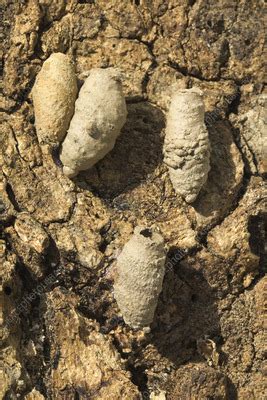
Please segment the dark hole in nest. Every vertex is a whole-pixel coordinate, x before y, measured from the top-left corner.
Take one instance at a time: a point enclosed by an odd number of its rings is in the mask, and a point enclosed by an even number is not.
[[[145,229],[141,231],[140,230],[140,234],[144,236],[144,237],[148,237],[150,238],[152,237],[152,233],[150,229]]]
[[[5,286],[4,289],[4,293],[9,296],[10,294],[11,296],[12,291],[11,287],[7,286]]]
[[[140,4],[140,0],[134,0],[134,4],[137,6],[141,5]]]

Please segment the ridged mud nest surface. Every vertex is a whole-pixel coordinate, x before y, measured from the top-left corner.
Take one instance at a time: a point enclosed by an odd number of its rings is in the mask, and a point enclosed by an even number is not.
[[[264,333],[266,245],[266,144],[266,93],[264,87],[264,41],[263,0],[169,0],[2,0],[1,48],[3,76],[1,98],[1,178],[0,209],[1,305],[0,344],[3,361],[0,389],[2,399],[52,400],[65,399],[242,400],[264,400],[264,344],[267,338]],[[93,133],[87,107],[95,118],[99,116],[94,98],[110,100],[103,90],[109,86],[99,77],[99,86],[88,86],[89,99],[75,104],[76,98],[87,90],[83,82],[90,82],[92,71],[104,71],[109,68],[119,71],[120,84],[113,81],[114,94],[124,92],[119,109],[105,108],[110,118],[97,120]],[[55,53],[61,53],[61,73],[43,89],[36,107],[33,88],[45,61]],[[179,108],[179,118],[175,113],[175,100],[171,102],[174,86],[178,93],[200,93],[205,110],[203,124],[203,105],[199,103],[199,137],[189,118],[195,107]],[[78,128],[82,127],[86,146],[108,132],[109,123],[114,126],[114,138],[92,165],[82,144],[75,142]],[[43,99],[59,90],[64,94],[54,104],[55,119],[37,113]],[[190,176],[197,153],[203,158],[196,164],[201,177]],[[65,174],[62,168],[72,150],[76,157]],[[149,269],[155,266],[158,272],[150,280]],[[181,152],[176,140],[176,130],[182,141]],[[86,162],[80,163],[80,150]],[[51,123],[59,126],[51,131]]]

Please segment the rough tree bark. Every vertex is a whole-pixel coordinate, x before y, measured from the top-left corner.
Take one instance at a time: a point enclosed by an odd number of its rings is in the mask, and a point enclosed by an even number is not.
[[[6,399],[204,399],[264,399],[264,393],[264,287],[266,283],[264,276],[266,209],[264,202],[264,176],[266,169],[261,150],[261,138],[250,130],[240,117],[258,106],[258,98],[263,92],[263,0],[142,0],[138,1],[104,0],[2,0],[3,26],[1,50],[4,62],[3,73],[1,148],[1,198],[0,206],[1,236],[1,349],[4,359],[1,380],[1,398]],[[127,122],[113,150],[91,170],[82,172],[73,181],[63,175],[57,152],[51,155],[39,145],[35,131],[31,89],[44,60],[53,52],[64,52],[73,58],[80,84],[91,67],[115,66],[121,68],[128,109]],[[203,90],[211,145],[211,168],[208,179],[198,198],[191,206],[174,193],[162,155],[166,110],[168,106],[170,85],[175,82],[182,88],[198,87]],[[169,249],[166,274],[151,332],[134,331],[124,324],[112,293],[111,269],[119,252],[128,240],[135,226],[151,224],[159,226]]]

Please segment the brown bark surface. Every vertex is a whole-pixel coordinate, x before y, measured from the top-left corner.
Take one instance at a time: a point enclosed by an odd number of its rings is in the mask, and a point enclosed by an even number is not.
[[[266,189],[264,178],[267,170],[261,147],[261,138],[252,137],[240,118],[253,108],[264,91],[263,47],[264,43],[263,0],[139,0],[2,0],[3,13],[1,51],[3,62],[3,90],[1,96],[1,195],[0,199],[1,319],[1,350],[4,360],[1,376],[0,395],[2,399],[115,399],[199,400],[218,399],[263,400],[266,387],[264,357],[266,350],[266,337],[264,333],[266,250]],[[91,170],[82,172],[72,180],[63,175],[57,150],[51,155],[37,141],[31,92],[36,76],[45,60],[54,52],[64,52],[73,58],[80,86],[89,68],[114,66],[121,69],[128,110],[127,122],[113,150]],[[168,107],[171,85],[175,81],[182,88],[198,87],[203,90],[211,147],[211,168],[207,182],[194,203],[190,206],[174,193],[162,155],[166,111]],[[137,225],[156,225],[162,232],[168,252],[165,278],[151,332],[135,331],[125,325],[113,296],[111,276],[117,256]]]

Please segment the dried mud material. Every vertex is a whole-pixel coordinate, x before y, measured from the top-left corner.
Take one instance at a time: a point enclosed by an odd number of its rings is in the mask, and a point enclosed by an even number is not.
[[[140,328],[149,327],[153,319],[158,300],[158,297],[162,289],[162,284],[165,271],[165,260],[166,256],[164,246],[164,241],[161,235],[154,229],[150,228],[136,227],[134,233],[130,239],[125,245],[117,261],[117,275],[114,284],[114,296],[117,302],[126,324],[133,328]]]
[[[208,132],[204,122],[204,105],[202,92],[197,88],[178,90],[174,87],[170,105],[167,117],[166,132],[164,144],[164,161],[168,168],[170,178],[176,193],[182,196],[186,202],[191,203],[195,201],[202,187],[207,179],[210,166],[209,160],[210,154],[210,149]]]
[[[53,146],[58,146],[65,137],[71,119],[73,115],[75,102],[78,90],[77,85],[77,81],[73,64],[71,60],[67,55],[60,53],[53,53],[43,64],[42,68],[38,74],[32,91],[32,95],[34,107],[36,132],[40,144],[47,144]]]
[[[104,69],[96,68],[91,70],[80,91],[75,106],[75,112],[73,117],[66,137],[63,143],[60,158],[63,164],[63,171],[68,177],[73,177],[79,173],[79,171],[89,169],[107,154],[114,147],[116,139],[120,133],[121,129],[126,121],[127,111],[121,83],[118,71],[112,68]]]

